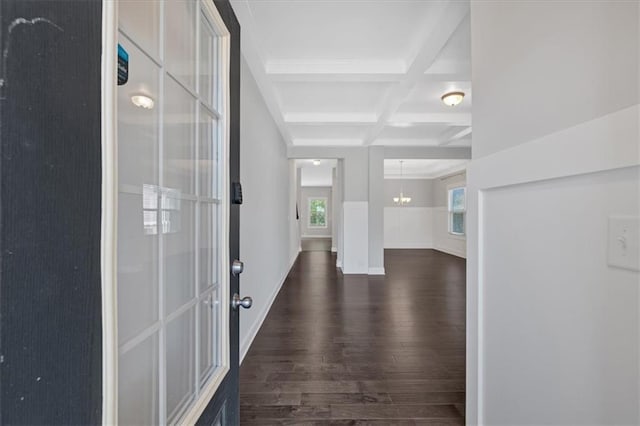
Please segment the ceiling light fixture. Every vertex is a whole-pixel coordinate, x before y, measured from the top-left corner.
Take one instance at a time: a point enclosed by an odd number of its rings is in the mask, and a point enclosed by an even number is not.
[[[441,97],[441,99],[445,105],[452,107],[456,106],[461,103],[466,93],[458,91],[456,92],[449,92],[445,94]]]
[[[321,164],[321,161],[316,159],[317,160],[313,160],[313,165],[318,166]]]
[[[132,103],[136,106],[139,107],[146,109],[152,109],[154,106],[154,102],[152,98],[148,96],[138,94],[140,95],[133,95],[131,98]]]
[[[400,160],[400,193],[398,197],[394,197],[393,199],[394,203],[398,204],[401,206],[407,204],[411,202],[411,197],[405,197],[403,193],[403,182],[402,184],[403,176],[403,160]]]

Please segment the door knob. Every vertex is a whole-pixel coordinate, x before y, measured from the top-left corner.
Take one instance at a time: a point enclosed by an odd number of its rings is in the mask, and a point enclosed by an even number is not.
[[[236,276],[242,273],[244,269],[244,263],[236,259],[232,262],[231,271],[234,276]]]
[[[239,294],[234,294],[232,300],[232,307],[235,311],[238,307],[242,307],[246,309],[247,309],[251,308],[252,304],[252,298],[247,296],[248,297],[240,298]]]

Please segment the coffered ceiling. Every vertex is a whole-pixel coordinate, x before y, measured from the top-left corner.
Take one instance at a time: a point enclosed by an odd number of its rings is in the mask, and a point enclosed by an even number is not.
[[[452,0],[231,0],[242,28],[242,51],[286,143],[297,146],[348,146],[371,145],[400,146],[471,146],[470,22],[468,1]],[[466,94],[462,104],[448,108],[439,98],[448,91],[462,91]]]

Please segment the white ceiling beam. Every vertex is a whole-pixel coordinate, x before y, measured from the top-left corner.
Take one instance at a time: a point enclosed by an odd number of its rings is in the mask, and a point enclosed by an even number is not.
[[[451,135],[440,139],[438,145],[441,146],[445,146],[462,139],[468,136],[472,133],[472,127],[470,126],[462,130],[458,130]]]
[[[237,17],[242,24],[241,51],[252,73],[268,109],[274,120],[282,136],[284,141],[288,146],[292,144],[292,137],[284,121],[281,106],[278,101],[278,97],[273,86],[270,81],[264,68],[264,62],[260,54],[260,38],[257,32],[254,18],[248,0],[233,0],[233,8]]]
[[[434,139],[416,138],[378,138],[371,144],[377,146],[404,146],[402,147],[411,146],[438,146],[438,141]]]
[[[355,73],[317,74],[271,73],[267,76],[275,83],[290,83],[305,82],[316,83],[329,82],[333,83],[337,82],[370,83],[395,83],[401,81],[404,77],[404,73],[400,73],[396,74],[392,73]]]
[[[434,62],[443,48],[469,12],[469,3],[450,0],[444,5],[432,30],[425,39],[407,70],[406,77],[389,91],[384,103],[385,107],[377,122],[370,131],[365,140],[366,145],[371,144],[382,131],[392,115],[396,112],[418,82],[425,76],[425,72]]]
[[[377,122],[378,116],[374,113],[286,113],[284,116],[284,121],[290,124],[327,125],[344,124],[351,125],[369,125]]]
[[[322,147],[329,146],[361,146],[363,141],[357,138],[297,138],[292,141],[294,146],[318,146]]]
[[[398,114],[394,114],[387,119],[383,124],[392,123],[419,124],[446,124],[454,126],[467,126],[471,125],[471,113],[400,113]]]

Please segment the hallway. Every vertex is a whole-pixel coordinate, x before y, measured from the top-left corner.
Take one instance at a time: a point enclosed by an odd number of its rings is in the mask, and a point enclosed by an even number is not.
[[[359,424],[353,421],[382,425],[463,424],[465,373],[465,260],[432,250],[385,250],[386,276],[343,276],[335,267],[335,255],[325,252],[301,252],[243,363],[240,373],[241,424],[315,424]]]

